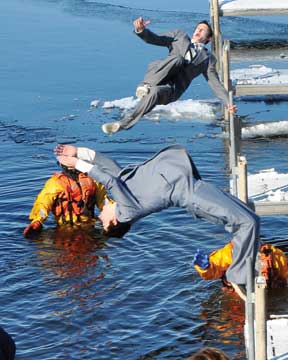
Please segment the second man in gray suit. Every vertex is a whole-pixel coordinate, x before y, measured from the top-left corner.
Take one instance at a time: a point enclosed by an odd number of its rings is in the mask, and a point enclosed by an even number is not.
[[[191,39],[187,34],[180,30],[171,31],[161,35],[157,35],[145,27],[150,23],[141,17],[134,21],[134,31],[141,39],[150,44],[167,47],[169,52],[168,56],[164,59],[158,60],[153,62],[149,65],[143,81],[137,88],[135,95],[141,99],[130,116],[116,122],[103,124],[102,129],[106,134],[113,134],[123,129],[127,130],[136,124],[140,118],[149,112],[157,105],[165,105],[178,100],[188,87],[194,78],[202,74],[215,94],[228,109],[228,111],[233,113],[237,111],[237,107],[229,104],[229,97],[227,92],[219,80],[215,67],[216,61],[215,57],[211,54],[205,46],[211,39],[213,35],[212,29],[207,21],[202,21],[197,24]]]
[[[115,204],[105,204],[99,218],[107,235],[121,237],[129,229],[131,224],[148,215],[172,207],[179,207],[185,209],[196,218],[203,219],[213,223],[223,224],[226,230],[233,235],[233,261],[226,273],[228,282],[241,285],[246,283],[246,258],[251,257],[254,264],[259,244],[259,233],[260,221],[257,215],[241,201],[227,193],[222,192],[213,185],[202,180],[190,155],[181,145],[176,145],[165,148],[151,158],[140,164],[127,166],[123,169],[114,161],[100,153],[90,149],[68,145],[59,145],[54,149],[60,163],[86,173],[97,181],[102,183],[111,194]]]

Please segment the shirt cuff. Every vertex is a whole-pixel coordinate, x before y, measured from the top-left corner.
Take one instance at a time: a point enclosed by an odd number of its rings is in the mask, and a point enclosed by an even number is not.
[[[89,162],[93,162],[95,158],[96,154],[96,152],[95,151],[88,148],[82,147],[78,147],[77,150],[77,158],[83,160],[85,160]]]
[[[93,165],[88,163],[87,162],[80,159],[78,159],[76,163],[75,169],[81,172],[85,173],[89,173],[89,172],[93,167]]]

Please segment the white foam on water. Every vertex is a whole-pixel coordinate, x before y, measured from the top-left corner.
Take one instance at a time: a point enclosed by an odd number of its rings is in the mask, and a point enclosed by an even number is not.
[[[275,122],[263,123],[252,126],[242,128],[242,139],[248,139],[260,137],[264,137],[264,138],[268,137],[283,136],[287,136],[288,134],[288,121],[278,121],[280,122]]]

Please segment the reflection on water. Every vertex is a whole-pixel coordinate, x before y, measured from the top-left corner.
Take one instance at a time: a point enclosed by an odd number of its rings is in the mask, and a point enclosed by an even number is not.
[[[105,247],[105,241],[94,228],[77,228],[62,226],[52,230],[42,231],[40,235],[34,240],[40,250],[36,252],[43,266],[59,278],[67,278],[80,277],[91,272],[92,268],[94,272],[100,257],[96,253],[97,251]],[[101,256],[101,260],[108,262],[108,258],[105,255]],[[99,280],[103,275],[104,274],[99,274]]]
[[[228,349],[239,348],[244,347],[244,340],[243,331],[245,319],[245,304],[234,292],[228,291],[224,290],[212,293],[208,300],[203,302],[201,305],[201,314],[198,316],[206,322],[205,329],[205,341],[209,339],[213,342],[215,347],[219,347],[219,343],[225,343]],[[238,358],[241,356],[245,357],[245,351],[241,351],[234,355]]]
[[[55,229],[50,229],[42,232],[32,240],[37,246],[36,254],[39,259],[39,265],[45,269],[44,281],[57,283],[57,289],[54,293],[58,298],[69,299],[69,304],[73,303],[75,308],[75,301],[87,313],[96,306],[100,291],[90,290],[96,286],[99,289],[98,282],[104,279],[106,270],[111,266],[108,256],[100,251],[105,248],[106,239],[100,235],[98,230],[90,226],[84,226],[76,228],[66,226],[62,226]],[[67,308],[60,311],[56,311],[52,316],[58,316],[64,312],[67,316]]]

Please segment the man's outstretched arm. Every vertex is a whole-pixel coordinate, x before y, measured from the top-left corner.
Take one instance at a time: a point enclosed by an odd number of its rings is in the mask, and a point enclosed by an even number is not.
[[[147,25],[150,24],[150,20],[146,21],[141,17],[140,17],[133,22],[135,34],[139,36],[145,42],[153,45],[162,46],[170,48],[171,45],[174,40],[176,34],[179,30],[169,32],[159,35],[158,35],[146,28]]]
[[[140,217],[141,213],[141,208],[137,200],[130,191],[122,180],[116,176],[104,171],[102,167],[98,166],[98,163],[92,164],[77,158],[78,157],[60,155],[57,158],[60,163],[68,167],[74,168],[82,172],[89,173],[87,174],[98,182],[102,183],[105,187],[111,193],[113,200],[115,200],[117,204],[116,213],[117,211],[117,219],[121,222],[130,222]]]
[[[210,57],[207,72],[203,73],[204,76],[213,92],[221,101],[227,108],[230,113],[236,113],[237,109],[236,105],[233,105],[229,104],[229,95],[228,93],[220,81],[217,73],[215,65],[216,61],[214,57]]]
[[[98,166],[103,169],[103,171],[108,173],[111,175],[115,176],[121,171],[121,167],[119,166],[117,162],[101,153],[95,151],[91,149],[84,147],[76,147],[72,145],[65,145],[59,144],[55,147],[54,152],[56,156],[68,156],[75,157],[88,163],[93,165],[97,163]],[[81,172],[88,172],[91,167],[89,169]]]

